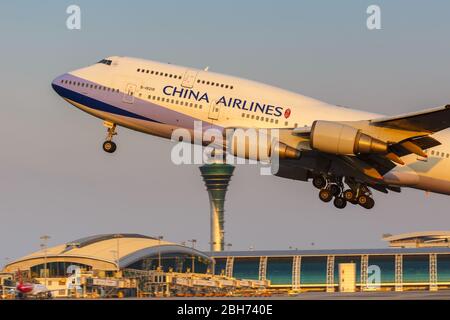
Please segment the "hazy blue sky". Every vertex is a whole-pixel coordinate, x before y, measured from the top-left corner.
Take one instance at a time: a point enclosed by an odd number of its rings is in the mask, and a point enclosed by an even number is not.
[[[164,236],[168,240],[179,242],[194,238],[198,239],[200,248],[207,249],[209,234],[209,206],[197,166],[174,166],[170,160],[171,142],[121,128],[117,140],[119,147],[117,154],[107,155],[100,149],[105,133],[101,121],[71,107],[51,90],[50,83],[57,75],[92,63],[110,55],[128,55],[196,67],[210,66],[212,70],[265,82],[333,103],[391,115],[450,103],[450,18],[450,2],[438,1],[194,1],[16,1],[0,1],[0,86],[1,90],[0,127],[0,265],[6,257],[16,258],[39,248],[39,235],[46,234],[53,236],[49,244],[57,244],[95,233],[132,232]],[[313,241],[316,248],[333,248],[382,247],[381,234],[424,230],[449,229],[449,197],[410,190],[388,196],[376,192],[376,207],[370,211],[353,206],[341,211],[319,201],[316,190],[310,184],[260,176],[257,167],[238,167],[232,181],[226,208],[226,239],[236,249],[245,249],[252,245],[257,249],[310,248]],[[66,7],[76,3],[82,8],[82,30],[70,31],[65,28]],[[382,12],[382,30],[370,31],[366,28],[366,8],[371,4],[380,4]]]

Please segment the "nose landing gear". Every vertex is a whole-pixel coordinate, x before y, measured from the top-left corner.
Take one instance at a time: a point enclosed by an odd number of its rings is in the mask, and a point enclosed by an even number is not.
[[[108,122],[109,121],[104,121],[104,126],[107,127],[107,135],[106,140],[103,144],[103,150],[108,153],[113,153],[116,151],[117,147],[116,143],[112,141],[114,136],[117,135],[116,128],[116,124]]]

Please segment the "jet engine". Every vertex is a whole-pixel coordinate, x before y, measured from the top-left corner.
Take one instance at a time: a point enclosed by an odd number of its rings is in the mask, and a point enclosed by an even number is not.
[[[385,153],[388,151],[388,147],[387,143],[363,133],[360,130],[347,125],[335,122],[317,120],[313,123],[310,135],[310,144],[311,148],[320,151],[333,154],[344,155],[369,154],[372,153]]]
[[[273,156],[277,156],[281,159],[299,159],[301,154],[300,150],[299,150],[279,141],[276,137],[272,136],[270,132],[264,132],[263,130],[241,129],[235,129],[232,133],[227,136],[227,142],[228,152],[233,155],[240,158],[264,161],[269,161]]]

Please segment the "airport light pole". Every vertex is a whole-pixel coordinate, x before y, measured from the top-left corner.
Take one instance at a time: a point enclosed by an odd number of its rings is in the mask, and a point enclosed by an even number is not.
[[[192,273],[195,273],[195,262],[194,253],[192,253],[192,269],[191,267]],[[195,245],[197,241],[196,239],[192,239],[187,241],[191,243],[192,250],[193,249],[195,249]]]
[[[47,253],[48,241],[51,237],[48,235],[44,235],[40,237],[41,242],[42,240],[41,246],[44,250],[44,286],[47,287]]]
[[[119,253],[120,245],[120,238],[124,237],[123,236],[122,234],[116,234],[112,237],[116,238],[117,241],[116,246],[116,262],[117,272],[121,271],[120,270],[119,261],[120,257]]]
[[[5,264],[3,268],[4,270],[7,265],[8,265],[10,258],[9,257],[5,257],[4,260],[5,260]]]
[[[110,250],[110,251],[113,255],[116,266],[116,272],[118,269],[118,257],[117,250]]]
[[[159,236],[158,237],[158,271],[162,270],[161,269],[161,241],[163,238],[163,236],[161,235]]]
[[[228,246],[228,250],[229,252],[232,246],[232,244],[231,243],[227,243],[226,246],[227,248]]]

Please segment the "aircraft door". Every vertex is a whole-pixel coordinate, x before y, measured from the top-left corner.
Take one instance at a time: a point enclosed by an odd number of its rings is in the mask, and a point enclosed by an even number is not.
[[[134,102],[136,91],[137,86],[135,85],[136,84],[128,83],[123,97],[123,101],[127,103],[133,104]]]
[[[198,71],[192,70],[187,70],[183,78],[182,83],[182,87],[189,88],[193,88],[195,81],[197,77]]]
[[[208,118],[212,120],[218,120],[220,111],[220,107],[217,103],[217,102],[213,100],[210,106],[209,112],[208,114]]]

